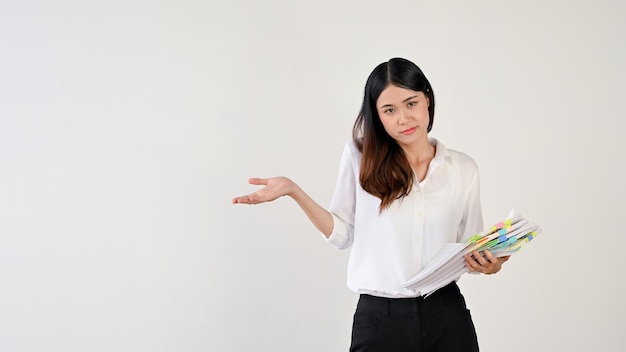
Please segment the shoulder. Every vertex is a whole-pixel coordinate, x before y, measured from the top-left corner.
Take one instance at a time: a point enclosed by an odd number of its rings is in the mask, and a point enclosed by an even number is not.
[[[478,171],[478,165],[472,157],[471,158],[468,154],[459,151],[453,150],[453,152],[457,155],[456,159],[457,159],[461,168],[466,169],[471,169],[477,171]]]
[[[343,154],[344,157],[348,157],[353,160],[360,160],[362,155],[362,154],[354,140],[349,140],[351,141],[346,142],[344,147]]]
[[[358,148],[354,141],[350,140],[351,141],[346,142],[344,146],[340,161],[340,168],[345,168],[347,167],[353,169],[357,169],[360,167],[361,159],[361,153]]]
[[[465,153],[454,149],[450,149],[446,147],[439,141],[433,138],[433,141],[437,147],[437,154],[441,154],[449,163],[455,164],[459,166],[463,172],[467,172],[478,173],[478,165],[472,157]]]

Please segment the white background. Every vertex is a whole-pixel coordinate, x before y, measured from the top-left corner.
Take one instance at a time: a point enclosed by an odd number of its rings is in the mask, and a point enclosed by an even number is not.
[[[483,351],[618,351],[626,346],[622,329],[626,324],[623,249],[626,245],[623,227],[626,69],[625,4],[618,1],[243,1],[0,1],[0,351],[347,351],[356,296],[344,286],[348,252],[330,248],[290,198],[259,206],[231,206],[230,198],[253,191],[246,178],[289,175],[322,205],[328,205],[334,188],[339,158],[359,108],[366,77],[376,65],[398,55],[416,62],[425,72],[436,91],[437,111],[432,135],[449,147],[469,153],[480,165],[484,220],[489,225],[502,220],[512,207],[542,226],[545,234],[512,258],[498,275],[462,277],[460,284],[473,315]]]

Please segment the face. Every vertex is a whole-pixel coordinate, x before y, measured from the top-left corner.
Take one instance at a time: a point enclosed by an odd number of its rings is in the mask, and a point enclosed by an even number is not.
[[[398,87],[390,84],[380,95],[377,101],[376,106],[380,119],[387,133],[402,146],[409,146],[421,140],[427,140],[427,130],[429,122],[429,114],[428,109],[429,103],[428,99],[423,92],[419,92],[404,88]]]

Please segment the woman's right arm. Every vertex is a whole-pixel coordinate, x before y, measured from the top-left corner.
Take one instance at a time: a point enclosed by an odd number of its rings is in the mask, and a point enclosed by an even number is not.
[[[247,181],[254,185],[263,185],[264,187],[254,192],[244,196],[236,197],[232,200],[232,204],[258,204],[273,201],[278,198],[284,196],[289,196],[294,199],[317,229],[325,235],[327,239],[331,235],[333,228],[333,218],[331,213],[317,203],[294,182],[286,177],[274,177],[265,179],[259,178],[252,178]]]

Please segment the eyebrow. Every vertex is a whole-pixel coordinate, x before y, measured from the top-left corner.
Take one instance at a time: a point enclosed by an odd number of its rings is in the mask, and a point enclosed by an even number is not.
[[[420,95],[415,95],[410,97],[409,97],[403,100],[402,103],[404,103],[419,96]],[[391,104],[386,104],[380,107],[381,109],[389,106],[394,106]]]

